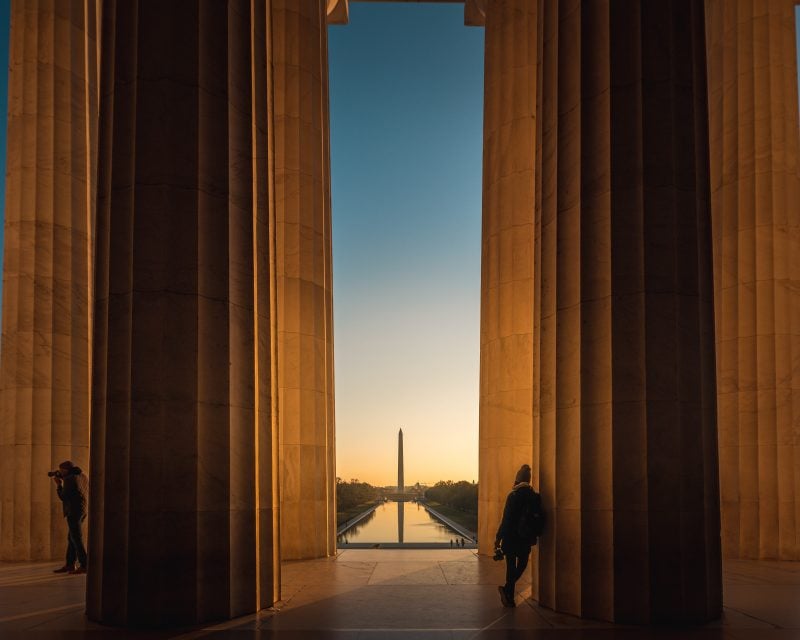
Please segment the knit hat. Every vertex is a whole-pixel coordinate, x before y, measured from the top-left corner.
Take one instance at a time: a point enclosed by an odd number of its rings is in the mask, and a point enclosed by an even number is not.
[[[527,464],[523,464],[517,473],[515,477],[514,483],[518,484],[522,482],[530,482],[532,477],[531,467]]]

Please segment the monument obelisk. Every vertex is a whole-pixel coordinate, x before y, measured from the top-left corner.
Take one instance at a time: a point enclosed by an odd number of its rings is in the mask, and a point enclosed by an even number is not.
[[[398,483],[397,490],[399,494],[404,493],[404,480],[403,457],[403,433],[401,428],[398,435]]]

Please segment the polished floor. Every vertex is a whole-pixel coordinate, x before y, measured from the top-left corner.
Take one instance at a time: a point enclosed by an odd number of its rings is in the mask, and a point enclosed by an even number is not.
[[[649,628],[617,626],[559,615],[524,599],[529,585],[520,583],[517,609],[502,609],[495,586],[502,581],[503,565],[468,550],[346,550],[331,559],[286,563],[283,567],[283,600],[274,609],[219,625],[166,631],[128,631],[100,626],[86,621],[83,612],[84,576],[53,576],[53,564],[0,564],[0,639],[20,637],[77,639],[85,637],[144,638],[260,638],[368,640],[373,638],[443,640],[538,638],[544,640],[680,639],[715,640],[800,640],[800,563],[734,561],[725,565],[725,614],[721,621],[699,628]]]

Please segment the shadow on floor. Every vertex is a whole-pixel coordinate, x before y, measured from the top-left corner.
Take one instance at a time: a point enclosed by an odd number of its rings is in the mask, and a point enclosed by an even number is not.
[[[725,566],[725,613],[721,621],[698,628],[652,628],[628,627],[578,619],[552,612],[523,597],[529,593],[529,584],[520,583],[516,609],[501,608],[495,587],[503,581],[504,566],[469,550],[347,550],[334,558],[285,563],[282,569],[283,600],[274,609],[220,624],[185,630],[134,631],[108,628],[88,622],[83,614],[84,576],[53,576],[51,563],[0,564],[0,637],[4,640],[15,638],[56,638],[66,640],[85,638],[224,638],[369,640],[378,638],[435,640],[500,639],[535,638],[545,640],[679,639],[718,640],[800,640],[800,563],[782,562],[729,561]]]

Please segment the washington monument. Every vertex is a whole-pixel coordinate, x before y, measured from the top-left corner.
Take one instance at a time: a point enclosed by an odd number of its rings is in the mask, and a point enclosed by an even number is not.
[[[401,428],[398,435],[398,484],[397,489],[398,493],[404,493],[404,480],[403,457],[403,433]]]

